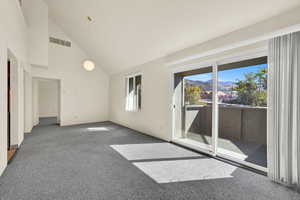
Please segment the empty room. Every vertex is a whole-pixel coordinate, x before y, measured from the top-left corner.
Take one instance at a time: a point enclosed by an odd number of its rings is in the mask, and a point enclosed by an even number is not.
[[[83,200],[151,200],[212,200],[300,200],[300,0],[192,0],[188,1],[168,0],[0,0],[0,200]]]

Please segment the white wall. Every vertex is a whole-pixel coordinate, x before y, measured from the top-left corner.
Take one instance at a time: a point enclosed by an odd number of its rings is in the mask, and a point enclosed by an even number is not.
[[[38,80],[36,79],[32,79],[32,110],[33,122],[33,126],[35,126],[39,124],[39,87]]]
[[[25,64],[20,61],[18,71],[18,114],[17,112],[18,120],[18,130],[16,134],[18,135],[18,140],[17,144],[19,148],[24,139],[24,66]]]
[[[62,30],[53,22],[49,19],[49,36],[55,37],[66,40],[72,41],[72,47],[70,48],[51,43],[49,43],[49,68],[35,67],[32,68],[32,76],[34,77],[56,79],[60,80],[62,94],[61,95],[61,125],[68,125],[82,123],[96,122],[108,120],[108,106],[109,78],[107,74],[102,70],[100,65],[96,64],[97,65],[94,71],[90,72],[85,71],[82,67],[82,62],[89,57],[88,56]]]
[[[170,81],[168,69],[164,65],[164,59],[159,59],[152,62],[142,65],[127,72],[112,76],[110,82],[110,120],[116,123],[138,130],[147,134],[167,140],[169,139],[169,129],[170,125],[169,120],[169,115],[170,103],[169,99],[171,83]],[[135,112],[125,112],[125,76],[128,74],[137,72],[142,72],[142,106],[141,111]]]
[[[22,7],[24,14],[28,27],[28,60],[30,64],[37,65],[48,66],[48,43],[49,39],[48,30],[48,7],[46,3],[42,0],[32,0],[26,1],[26,0],[22,2]]]
[[[8,49],[13,53],[16,58],[18,62],[22,64],[18,66],[19,68],[19,72],[22,72],[27,62],[27,31],[26,24],[17,0],[1,0],[0,3],[0,69],[0,133],[0,176],[7,165],[7,67],[6,69],[7,63],[8,55],[7,53]],[[23,139],[23,129],[21,133],[20,130],[24,121],[23,116],[19,116],[18,121],[18,134],[19,134],[17,143],[21,143]],[[18,94],[22,95],[22,91]],[[20,105],[20,102],[17,103]],[[20,100],[22,97],[20,96]]]
[[[25,100],[25,104],[24,117],[25,115],[24,124],[24,129],[25,133],[30,133],[34,125],[38,124],[38,113],[33,113],[33,111],[38,109],[33,108],[33,88],[31,72],[31,65],[40,66],[48,66],[48,43],[49,39],[48,30],[48,7],[46,3],[42,0],[31,0],[29,1],[23,1],[22,6],[22,10],[26,21],[27,27],[28,56],[28,65],[26,65],[25,69],[27,72],[24,77]]]
[[[112,75],[110,79],[110,120],[112,121],[137,130],[142,132],[168,141],[171,140],[172,127],[171,126],[171,115],[172,89],[171,74],[172,68],[166,64],[175,63],[178,61],[191,56],[198,55],[220,48],[227,45],[234,44],[241,41],[252,39],[295,24],[300,24],[300,7],[290,12],[244,29],[239,30],[224,36],[184,50],[175,53],[167,56],[133,68],[124,72]],[[142,72],[142,109],[138,112],[125,112],[125,76],[133,73],[137,73]],[[235,49],[215,55],[211,55],[206,57],[192,59],[179,64],[175,64],[171,67],[175,68],[184,65],[203,61],[213,59],[224,56],[228,54],[233,54],[244,51],[249,51],[249,49],[253,49],[266,44],[263,42],[252,46],[244,47],[239,49]]]
[[[264,21],[239,30],[233,32],[217,38],[205,42],[180,51],[174,53],[166,56],[167,62],[175,62],[185,58],[193,57],[200,54],[209,52],[216,49],[229,46],[227,45],[233,46],[237,43],[241,41],[249,41],[254,38],[267,36],[268,34],[281,29],[291,26],[296,25],[300,23],[300,6],[288,12]],[[194,60],[190,61],[194,63]]]
[[[7,72],[7,68],[3,67],[0,67],[0,99],[1,97],[0,104],[0,154],[0,176],[4,170],[6,166],[7,158],[6,150],[7,150],[7,99],[7,89],[6,91],[7,85],[7,78],[6,76]],[[0,46],[0,66],[6,66],[6,60],[7,54],[6,49],[2,46]],[[4,44],[5,40],[1,37],[0,38],[0,45]]]
[[[38,85],[39,83],[39,100],[38,98],[39,104],[39,117],[58,117],[59,115],[59,82],[54,80],[39,80]]]
[[[10,61],[10,69],[11,75],[10,79],[11,89],[11,99],[10,104],[11,102],[10,108],[11,106],[10,121],[11,143],[12,146],[17,145],[18,145],[18,132],[19,126],[18,128],[19,119],[19,115],[18,117],[19,111],[19,87],[18,89],[19,81],[19,74],[18,76],[19,68],[19,64],[17,61],[16,57],[9,51],[8,53],[8,57]]]
[[[23,140],[24,136],[24,81],[24,66],[22,62],[23,61],[18,61],[14,54],[9,51],[8,52],[8,58],[10,61],[10,72],[11,80],[10,78],[11,90],[10,92],[11,96],[11,100],[10,104],[11,110],[10,123],[11,146],[20,146]]]
[[[33,125],[33,119],[32,96],[33,98],[32,89],[32,80],[31,73],[27,71],[25,71],[24,76],[24,99],[25,103],[24,114],[24,132],[26,133],[30,133],[32,129]]]
[[[172,100],[172,78],[171,73],[172,69],[166,65],[166,58],[162,58],[133,68],[128,71],[111,76],[110,83],[110,120],[114,122],[150,135],[167,141],[171,141],[171,129],[172,121],[171,123]],[[129,112],[125,111],[125,97],[126,93],[125,78],[129,74],[142,73],[142,109],[137,112]],[[223,53],[213,56],[197,60],[200,62],[206,60],[225,56],[229,54],[233,54],[250,51],[254,49],[265,47],[266,43],[263,42],[255,44]]]

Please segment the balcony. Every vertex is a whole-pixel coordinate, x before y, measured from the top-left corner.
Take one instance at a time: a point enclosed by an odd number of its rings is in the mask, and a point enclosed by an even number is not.
[[[219,124],[218,133],[219,137],[218,142],[218,153],[227,154],[231,154],[231,156],[236,157],[243,160],[263,167],[267,167],[267,150],[266,146],[267,136],[267,107],[257,107],[228,104],[219,104]],[[212,106],[210,102],[206,105],[188,105],[185,107],[184,118],[184,128],[185,132],[183,137],[195,140],[208,145],[212,145]]]

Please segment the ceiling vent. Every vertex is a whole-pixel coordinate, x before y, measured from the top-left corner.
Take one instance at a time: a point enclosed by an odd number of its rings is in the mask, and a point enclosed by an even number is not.
[[[69,41],[64,40],[52,37],[49,38],[50,43],[52,43],[63,46],[67,47],[71,47],[71,42]]]

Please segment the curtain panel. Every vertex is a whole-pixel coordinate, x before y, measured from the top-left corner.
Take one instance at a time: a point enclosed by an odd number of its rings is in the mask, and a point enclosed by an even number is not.
[[[269,40],[269,55],[268,59],[269,64],[268,83],[268,103],[269,107],[268,112],[268,174],[272,180],[289,185],[295,185],[299,188],[300,180],[300,32],[296,32]]]

